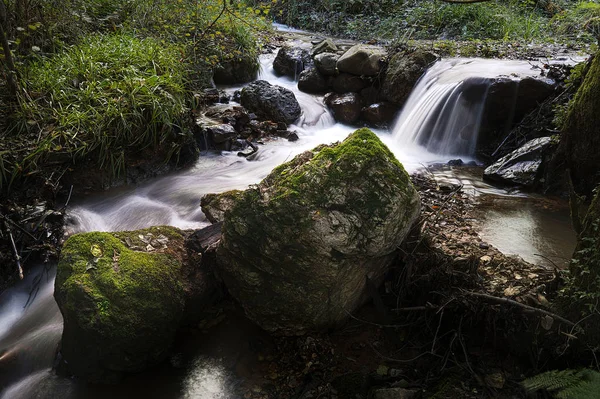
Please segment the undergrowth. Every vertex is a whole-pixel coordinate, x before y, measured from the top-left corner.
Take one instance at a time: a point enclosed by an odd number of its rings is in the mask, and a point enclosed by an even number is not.
[[[123,171],[126,150],[133,148],[137,150],[155,146],[167,142],[173,145],[172,151],[177,152],[177,133],[181,131],[181,123],[185,114],[184,74],[182,69],[180,48],[175,45],[168,45],[151,38],[140,39],[124,34],[88,36],[79,44],[51,58],[41,60],[32,64],[24,70],[24,91],[28,94],[21,99],[21,107],[17,112],[15,126],[20,132],[40,129],[45,133],[37,145],[23,160],[16,170],[33,170],[51,152],[57,153],[64,152],[74,160],[81,160],[93,153],[99,167],[108,167],[113,175],[118,175]]]
[[[591,26],[590,18],[595,16],[597,4],[593,2],[580,3],[560,0],[496,0],[473,4],[451,4],[435,0],[376,1],[372,0],[321,0],[317,1],[299,0],[276,0],[272,9],[272,16],[283,23],[303,28],[348,37],[364,39],[382,38],[392,40],[403,39],[512,40],[529,41],[555,41],[557,36],[591,42],[594,37],[574,33],[582,30],[586,24]]]

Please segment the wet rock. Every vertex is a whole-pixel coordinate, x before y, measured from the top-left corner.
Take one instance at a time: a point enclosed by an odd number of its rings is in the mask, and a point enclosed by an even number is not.
[[[207,109],[204,115],[209,118],[220,122],[229,124],[233,126],[237,132],[239,132],[244,129],[251,120],[251,116],[243,107],[226,105],[217,105]]]
[[[338,48],[333,41],[329,38],[327,38],[314,46],[312,52],[312,56],[315,57],[320,54],[325,53],[336,53],[338,50]]]
[[[341,73],[333,79],[332,86],[335,92],[342,94],[352,92],[357,93],[368,86],[370,84],[359,76],[346,73]]]
[[[102,233],[98,232],[75,234],[66,241],[63,247],[55,281],[55,298],[64,319],[61,353],[64,361],[60,369],[90,382],[115,382],[123,373],[138,372],[157,364],[166,358],[177,329],[184,324],[197,323],[211,306],[222,297],[222,292],[212,273],[216,255],[215,250],[221,236],[220,225],[203,229],[190,234],[172,227],[162,226],[130,232]]]
[[[513,126],[522,120],[524,116],[532,111],[545,100],[554,93],[554,84],[544,79],[537,79],[530,76],[521,80],[517,80],[506,78],[495,79],[488,87],[477,147],[484,152],[494,152]]]
[[[401,388],[387,388],[385,389],[381,389],[375,390],[373,395],[373,399],[417,399],[422,396],[420,394],[417,390],[412,390]]]
[[[312,59],[307,49],[296,47],[285,46],[280,48],[273,63],[273,68],[277,74],[289,76],[296,79],[303,70],[311,66],[312,66]]]
[[[447,165],[452,166],[463,166],[464,164],[463,160],[461,159],[452,159],[447,162]]]
[[[297,133],[295,132],[290,132],[290,133],[287,137],[288,141],[293,142],[297,141],[299,138]]]
[[[222,124],[214,126],[208,127],[206,129],[209,133],[213,143],[218,144],[224,143],[233,139],[237,137],[237,133],[233,126],[226,124]]]
[[[544,159],[545,152],[552,144],[552,139],[549,137],[542,137],[528,142],[518,149],[500,159],[485,169],[484,174],[484,179],[527,186],[532,186],[536,181],[540,167]]]
[[[327,80],[315,67],[309,68],[302,71],[299,77],[298,84],[298,89],[304,92],[314,94],[323,93],[327,91],[328,85]]]
[[[184,240],[182,233],[176,229],[167,227],[157,227],[132,233],[88,233],[72,235],[64,244],[55,282],[55,298],[64,318],[64,327],[61,352],[72,373],[89,381],[105,382],[124,372],[138,372],[156,364],[165,359],[184,312],[185,300],[182,259]]]
[[[356,123],[360,118],[363,105],[361,97],[357,93],[337,94],[332,93],[326,96],[325,101],[326,105],[331,109],[334,117],[339,122],[351,124]]]
[[[406,100],[419,79],[427,69],[427,67],[435,61],[437,57],[432,52],[418,50],[408,54],[401,52],[397,53],[391,57],[382,85],[382,94],[385,99],[398,105],[403,105]]]
[[[260,80],[252,83],[246,87],[241,92],[241,104],[247,109],[262,118],[276,122],[282,122],[290,124],[300,117],[302,111],[298,102],[293,93],[289,90],[279,86],[271,85],[268,81]]]
[[[372,104],[362,109],[361,113],[362,119],[369,123],[369,125],[376,127],[385,127],[390,125],[394,120],[398,111],[398,107],[388,102],[383,102],[379,103]]]
[[[234,206],[225,212],[221,245],[218,250],[219,272],[232,296],[240,302],[249,317],[267,331],[294,335],[335,326],[365,300],[367,278],[374,284],[378,284],[394,256],[396,248],[402,242],[419,213],[419,197],[402,166],[374,134],[367,129],[359,129],[341,143],[330,146],[323,145],[299,155],[289,162],[278,167],[258,185],[239,194]]]
[[[382,60],[385,56],[385,51],[379,47],[357,44],[344,53],[339,59],[337,63],[337,69],[341,72],[345,72],[356,75],[372,76],[378,74],[381,70],[381,64]]]
[[[243,56],[232,60],[223,62],[221,63],[215,68],[213,78],[215,83],[228,85],[235,84],[245,83],[253,81],[258,76],[259,64],[257,59],[247,56]]]
[[[326,76],[333,76],[338,73],[337,68],[337,61],[339,60],[340,56],[334,53],[324,52],[326,53],[321,53],[315,56],[314,60],[315,66],[320,73]]]

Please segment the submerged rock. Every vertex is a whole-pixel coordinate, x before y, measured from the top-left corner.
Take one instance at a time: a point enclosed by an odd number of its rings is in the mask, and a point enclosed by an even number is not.
[[[277,74],[289,76],[296,79],[303,70],[311,66],[312,66],[312,59],[308,50],[303,48],[284,46],[279,49],[273,64],[273,69]]]
[[[412,90],[429,65],[435,61],[437,57],[433,53],[421,50],[408,54],[401,52],[397,53],[391,57],[381,89],[383,97],[389,101],[402,106],[408,98]]]
[[[484,174],[485,179],[527,186],[532,186],[536,181],[540,167],[544,159],[545,152],[552,144],[552,138],[548,137],[542,137],[530,141],[518,149],[500,159],[485,169]]]
[[[377,75],[381,70],[381,62],[385,55],[385,51],[380,47],[357,44],[344,53],[339,59],[337,63],[337,69],[341,72],[345,72],[356,75],[361,75],[370,76]]]
[[[268,82],[263,80],[259,80],[254,82],[242,89],[240,99],[241,103],[246,109],[260,117],[275,122],[282,122],[290,124],[300,117],[302,112],[299,104],[293,92],[280,86],[272,85]]]
[[[367,284],[378,284],[394,256],[395,250],[404,239],[419,213],[420,199],[402,166],[374,133],[367,129],[359,129],[341,143],[329,146],[323,145],[299,155],[291,161],[278,167],[258,185],[240,193],[233,207],[225,212],[222,243],[218,250],[219,273],[231,294],[241,303],[249,317],[268,331],[295,335],[336,325],[365,300]]]

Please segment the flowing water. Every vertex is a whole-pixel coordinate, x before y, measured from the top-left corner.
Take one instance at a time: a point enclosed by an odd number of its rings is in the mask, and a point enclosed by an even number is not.
[[[62,318],[53,298],[53,271],[38,267],[27,279],[0,296],[0,391],[2,399],[35,398],[110,398],[148,397],[216,399],[229,397],[229,392],[238,382],[241,372],[233,373],[247,349],[246,331],[257,329],[239,317],[235,318],[243,325],[226,323],[214,337],[190,337],[178,339],[174,356],[167,363],[147,372],[126,378],[122,383],[112,386],[93,386],[58,377],[50,371],[62,329]],[[204,153],[193,168],[156,179],[144,185],[110,191],[75,203],[67,214],[67,232],[134,230],[155,225],[170,225],[185,229],[197,229],[209,224],[199,208],[200,198],[207,193],[244,188],[261,180],[275,167],[301,152],[322,143],[329,143],[344,139],[355,128],[335,123],[320,97],[301,93],[292,79],[274,76],[271,66],[274,55],[262,56],[261,78],[293,90],[303,109],[303,115],[291,129],[297,131],[300,138],[295,144],[280,139],[269,142],[249,161],[232,153]],[[523,62],[457,59],[437,62],[416,87],[391,134],[387,131],[375,131],[411,172],[435,162],[445,162],[457,153],[467,160],[473,149],[486,90],[480,79],[517,73],[523,76],[534,75],[530,64]],[[484,184],[477,179],[458,174],[444,176],[444,172],[438,174],[440,179],[471,181],[469,188],[480,194]],[[528,229],[544,216],[520,209],[521,230]],[[506,215],[500,214],[491,218],[507,221],[502,231],[502,236],[514,237],[510,231],[512,223]],[[494,196],[507,196],[511,193],[485,187]]]

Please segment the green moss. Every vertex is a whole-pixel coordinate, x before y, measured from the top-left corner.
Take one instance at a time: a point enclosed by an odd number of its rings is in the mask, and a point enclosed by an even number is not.
[[[183,288],[180,275],[181,264],[174,256],[164,253],[139,252],[129,249],[119,238],[131,240],[131,246],[147,246],[138,236],[150,233],[157,235],[162,234],[171,239],[182,239],[181,235],[173,228],[161,227],[130,233],[123,232],[114,234],[95,232],[74,235],[67,240],[63,248],[56,279],[56,292],[57,300],[66,319],[75,316],[77,325],[85,329],[95,330],[98,334],[119,337],[135,335],[141,331],[150,332],[159,328],[163,320],[171,320],[183,311]]]
[[[375,170],[377,174],[368,179],[372,185],[381,183],[398,186],[404,188],[409,184],[409,177],[400,163],[391,152],[371,130],[363,128],[356,131],[340,144],[329,146],[320,146],[277,168],[265,179],[266,184],[273,187],[272,200],[287,205],[290,198],[304,205],[309,204],[315,205],[319,208],[329,208],[333,205],[363,209],[375,213],[385,210],[385,198],[380,198],[375,191],[367,188],[353,198],[336,198],[340,190],[345,185]],[[373,168],[372,164],[389,164],[393,168]]]
[[[570,105],[563,127],[563,148],[567,163],[572,175],[574,185],[577,192],[584,195],[590,195],[593,189],[600,181],[600,166],[598,162],[598,154],[600,150],[600,135],[598,135],[598,126],[600,126],[600,79],[600,56],[596,55],[592,61],[583,81]]]

